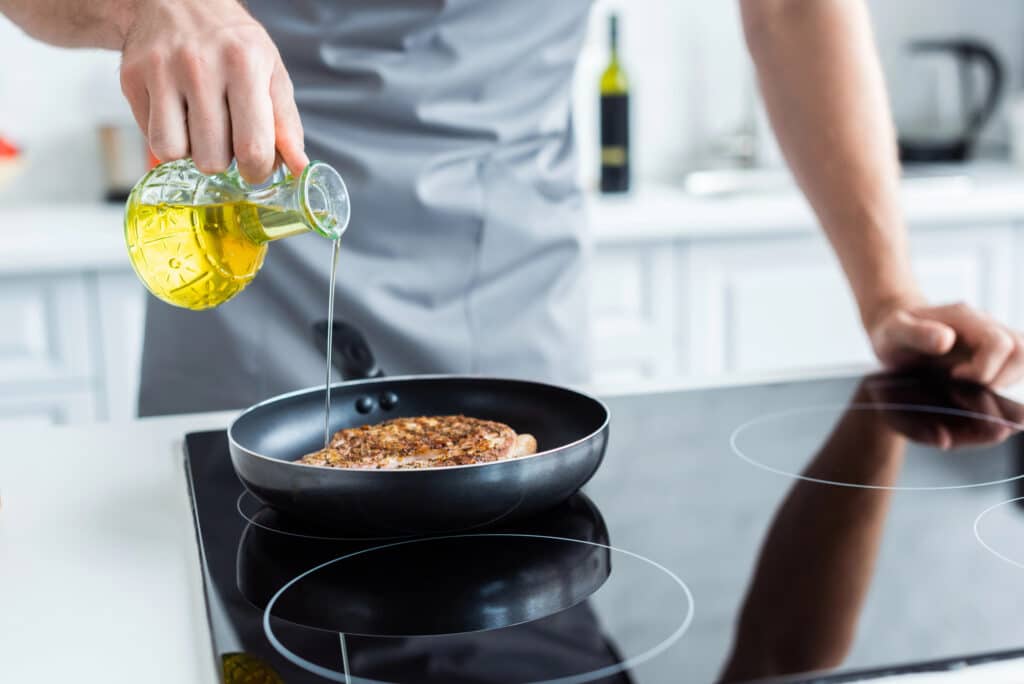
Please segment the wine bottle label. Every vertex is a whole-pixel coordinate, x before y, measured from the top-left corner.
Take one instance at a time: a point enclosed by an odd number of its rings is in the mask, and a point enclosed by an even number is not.
[[[624,166],[627,161],[627,149],[623,146],[604,146],[601,150],[601,163],[605,166]]]
[[[629,138],[628,95],[602,95],[600,102],[601,119],[600,123],[601,141],[601,189],[606,192],[626,191],[629,187]]]

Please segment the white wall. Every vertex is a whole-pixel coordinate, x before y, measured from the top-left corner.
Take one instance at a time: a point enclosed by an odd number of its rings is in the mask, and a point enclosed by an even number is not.
[[[596,0],[574,92],[584,178],[594,179],[596,163],[596,81],[606,59],[606,17],[610,8],[617,5],[623,18],[623,56],[633,85],[635,168],[639,179],[675,180],[700,158],[713,138],[738,126],[744,114],[744,90],[752,78],[734,0]],[[0,203],[85,200],[99,197],[103,185],[95,132],[96,123],[132,120],[119,92],[117,73],[118,55],[109,52],[52,49],[30,39],[0,16],[0,134],[10,136],[27,149],[30,167],[12,186],[0,189]],[[918,73],[909,68],[902,47],[910,36],[976,34],[993,42],[1013,68],[1011,84],[1019,89],[1024,58],[1024,3],[1019,0],[869,0],[896,107],[903,118],[914,115],[915,98],[905,96]],[[986,137],[998,141],[1005,136],[1002,125],[995,125]]]
[[[103,178],[95,127],[100,122],[132,121],[130,111],[120,95],[118,74],[119,54],[95,50],[65,50],[44,45],[28,37],[0,15],[0,134],[14,139],[26,152],[28,167],[11,185],[0,189],[0,203],[6,204],[42,201],[70,201],[96,199],[102,194]]]

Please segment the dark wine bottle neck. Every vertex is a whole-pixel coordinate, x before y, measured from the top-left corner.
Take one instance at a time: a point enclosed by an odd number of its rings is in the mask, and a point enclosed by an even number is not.
[[[618,18],[616,14],[609,17],[609,40],[610,50],[613,57],[617,56],[618,50]]]

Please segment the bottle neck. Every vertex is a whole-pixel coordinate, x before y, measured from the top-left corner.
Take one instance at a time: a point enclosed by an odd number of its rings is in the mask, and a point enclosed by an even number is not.
[[[618,19],[617,15],[612,15],[609,19],[609,39],[610,61],[614,63],[618,63],[618,47]]]
[[[296,235],[313,231],[314,227],[308,218],[296,184],[293,180],[280,182],[267,187],[249,192],[245,198],[250,207],[243,214],[243,228],[250,239],[258,243],[264,243]]]
[[[245,230],[254,241],[262,243],[311,231],[333,240],[339,239],[347,228],[350,212],[348,192],[340,176],[333,168],[326,164],[314,161],[310,163],[297,180],[286,173],[279,173],[267,187],[249,189],[245,198],[255,211],[246,212],[252,224]]]

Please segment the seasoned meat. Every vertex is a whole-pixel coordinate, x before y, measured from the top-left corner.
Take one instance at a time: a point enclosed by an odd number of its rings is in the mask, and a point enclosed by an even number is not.
[[[450,466],[489,462],[537,453],[537,444],[533,436],[528,434],[517,435],[507,424],[459,415],[429,416],[393,419],[379,424],[344,429],[333,435],[329,447],[299,458],[298,463],[343,468],[394,469]]]

